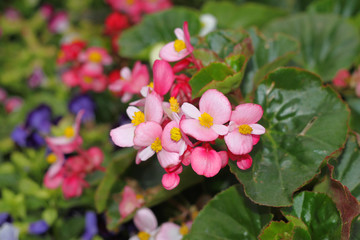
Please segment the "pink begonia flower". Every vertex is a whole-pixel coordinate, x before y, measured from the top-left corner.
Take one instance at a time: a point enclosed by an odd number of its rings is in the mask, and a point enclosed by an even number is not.
[[[129,186],[125,186],[123,191],[122,194],[122,198],[119,204],[119,210],[121,217],[121,218],[125,218],[133,212],[138,208],[140,208],[145,202],[144,203],[144,198],[142,195],[138,194],[136,194],[134,190],[130,187]]]
[[[104,159],[104,155],[101,149],[97,147],[90,147],[92,148],[88,149],[86,153],[88,157],[89,161],[89,163],[87,167],[87,171],[103,170],[101,166],[102,163]]]
[[[134,66],[132,71],[127,67],[122,68],[120,71],[120,78],[109,85],[109,90],[115,93],[118,93],[123,96],[122,98],[122,102],[126,102],[130,100],[133,94],[140,94],[141,89],[149,83],[149,74],[146,65],[141,63],[140,61],[137,61]]]
[[[7,97],[7,93],[5,89],[1,88],[0,89],[0,103],[6,102],[5,101]]]
[[[115,10],[119,11],[124,12],[129,15],[132,20],[132,21],[137,22],[141,19],[142,3],[144,1],[140,0],[106,0],[107,3]]]
[[[191,227],[191,223],[182,224],[181,226],[171,222],[165,222],[160,226],[156,235],[156,240],[181,240],[187,233],[188,235],[189,230]]]
[[[78,85],[79,85],[80,79],[78,74],[79,68],[73,68],[65,72],[61,75],[61,78],[65,85],[69,87],[74,87]]]
[[[163,60],[157,60],[154,62],[153,69],[154,89],[160,96],[164,96],[170,89],[173,83],[175,78],[171,65],[167,62]]]
[[[107,65],[111,64],[112,63],[112,59],[111,57],[104,48],[98,47],[89,47],[87,50],[79,55],[79,61],[84,62],[90,62],[98,64]]]
[[[50,19],[51,15],[53,14],[54,10],[53,6],[52,6],[49,4],[44,4],[40,7],[39,11],[42,17],[47,20]]]
[[[137,108],[133,106],[128,107],[126,111],[128,116],[131,120],[131,123],[122,125],[110,131],[110,135],[112,140],[117,146],[124,147],[130,147],[134,146],[134,136],[135,130],[139,124],[149,121],[154,121],[152,122],[160,123],[163,117],[163,113],[162,104],[160,97],[154,92],[147,95],[145,102],[144,113]]]
[[[187,148],[187,145],[184,139],[185,135],[181,130],[178,122],[174,121],[170,121],[164,128],[161,138],[162,144],[165,150],[172,152],[177,152],[181,157]]]
[[[207,147],[196,147],[192,152],[190,156],[191,164],[193,170],[199,175],[203,175],[206,177],[212,177],[216,175],[220,170],[222,166],[223,161],[220,155],[214,150],[209,146]]]
[[[222,151],[218,152],[218,153],[221,159],[221,168],[224,168],[228,163],[228,157],[229,159],[228,154],[226,151]]]
[[[88,187],[89,185],[82,177],[75,175],[72,176],[64,178],[62,185],[62,191],[64,195],[65,198],[67,199],[81,196],[82,192],[84,187]]]
[[[169,168],[165,168],[165,170],[167,173],[163,175],[162,180],[162,184],[166,190],[171,190],[178,186],[180,179],[179,175],[182,171],[183,169],[181,163],[180,163],[177,165]]]
[[[214,89],[208,89],[202,96],[199,103],[199,111],[196,107],[189,103],[184,103],[181,108],[184,114],[192,119],[185,119],[180,122],[180,127],[183,132],[191,136],[200,141],[212,141],[218,138],[219,135],[226,135],[228,132],[228,126],[222,125],[229,121],[231,113],[231,107],[230,103],[224,94]]]
[[[101,92],[105,90],[107,86],[107,78],[103,73],[103,69],[101,65],[89,62],[81,66],[78,73],[79,74],[79,78],[78,82],[81,89],[84,91],[92,90],[96,92]]]
[[[52,176],[51,177],[51,172],[48,170],[44,177],[44,183],[45,187],[51,189],[55,189],[59,187],[62,183],[64,178],[64,170],[65,169],[61,168]]]
[[[6,99],[4,105],[5,105],[5,109],[7,113],[11,113],[19,109],[23,104],[23,100],[19,97],[10,97]]]
[[[55,152],[60,152],[64,154],[67,154],[72,152],[78,148],[82,143],[82,139],[79,135],[80,126],[81,122],[81,119],[84,114],[85,110],[80,110],[77,115],[75,121],[73,125],[66,128],[63,136],[55,137],[46,137],[45,140],[49,147],[49,148]]]
[[[64,154],[57,149],[54,149],[52,154],[51,152],[47,157],[47,160],[51,165],[48,170],[47,173],[50,179],[51,179],[57,175],[63,168],[63,167],[65,160]]]
[[[156,217],[152,211],[148,208],[140,208],[136,213],[133,220],[135,225],[139,231],[140,232],[136,235],[132,236],[129,240],[141,240],[146,239],[151,240],[155,240],[155,237],[158,230],[157,227],[158,227],[158,223]]]
[[[142,6],[143,10],[147,13],[152,13],[163,10],[170,8],[172,5],[172,4],[170,0],[144,0]]]
[[[179,154],[175,152],[170,152],[165,150],[162,146],[161,138],[162,134],[162,128],[159,123],[149,121],[140,124],[135,131],[134,141],[134,145],[141,147],[142,149],[139,150],[138,156],[140,160],[145,161],[156,153],[160,164],[164,168],[166,168],[174,166],[180,163]]]
[[[159,54],[161,58],[162,59],[169,62],[174,62],[183,59],[193,51],[193,47],[190,42],[190,36],[188,28],[188,23],[184,21],[183,28],[184,29],[176,28],[174,32],[177,38],[178,39],[174,41],[167,44],[161,49]]]
[[[351,76],[348,70],[346,69],[340,69],[336,74],[336,75],[333,80],[333,84],[337,87],[346,87],[347,85],[347,78],[348,80]]]
[[[232,160],[237,162],[237,165],[240,169],[245,170],[250,168],[252,164],[252,158],[249,154],[239,155],[235,155],[230,152],[229,153],[229,158]]]
[[[68,16],[66,12],[58,12],[57,14],[56,12],[50,20],[48,26],[49,30],[54,33],[61,33],[65,32],[68,28],[69,27],[69,23]]]
[[[229,132],[224,138],[226,144],[228,148],[233,154],[238,155],[248,154],[252,150],[254,143],[257,143],[258,139],[254,140],[253,137],[255,135],[261,135],[265,133],[265,128],[257,123],[261,118],[263,114],[263,110],[261,106],[256,104],[250,103],[245,103],[237,106],[234,111],[232,111],[229,127]]]

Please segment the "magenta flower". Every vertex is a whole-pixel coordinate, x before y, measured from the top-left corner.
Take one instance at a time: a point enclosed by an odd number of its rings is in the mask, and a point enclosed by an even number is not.
[[[134,22],[138,22],[141,18],[142,4],[142,0],[106,0],[107,3],[115,10],[119,11],[124,12],[129,15]]]
[[[112,63],[112,59],[111,57],[104,48],[98,47],[90,47],[84,52],[79,55],[79,61],[84,62],[90,62],[99,64],[104,65],[108,65]]]
[[[231,107],[230,103],[224,94],[214,89],[210,89],[205,92],[201,98],[199,104],[199,110],[193,105],[188,103],[184,103],[181,108],[185,115],[191,119],[185,119],[180,122],[180,127],[183,132],[191,136],[200,141],[212,141],[218,138],[219,135],[226,135],[228,132],[228,126],[222,125],[229,121],[231,113]]]
[[[162,103],[160,98],[155,92],[151,92],[153,93],[147,95],[145,102],[144,113],[139,109],[137,107],[131,106],[127,108],[127,114],[131,120],[131,123],[122,125],[110,131],[110,135],[115,145],[122,147],[130,147],[134,146],[134,139],[135,129],[142,123],[150,121],[154,122],[159,124],[161,122],[163,115]]]
[[[249,153],[252,149],[254,144],[258,143],[259,137],[256,135],[260,135],[265,133],[265,128],[257,123],[261,118],[263,114],[263,110],[261,106],[256,104],[250,103],[238,105],[234,111],[232,111],[229,127],[229,132],[224,138],[225,141],[228,148],[233,154],[237,155],[241,155]]]
[[[193,47],[190,42],[190,36],[188,28],[188,23],[184,21],[183,29],[177,28],[174,31],[177,38],[178,39],[174,41],[167,44],[161,49],[159,54],[160,58],[166,61],[170,62],[174,62],[183,59],[193,51]]]
[[[348,85],[347,82],[351,77],[351,76],[348,70],[346,69],[340,69],[336,74],[332,81],[335,86],[338,87],[346,87]]]
[[[62,191],[65,198],[67,199],[81,196],[82,192],[84,187],[88,187],[89,185],[81,176],[77,175],[73,175],[65,178],[64,179],[62,183]]]
[[[165,170],[167,173],[163,175],[162,180],[162,184],[165,189],[170,190],[171,190],[178,186],[180,179],[179,174],[182,172],[183,168],[180,162],[179,164],[172,167],[166,168],[165,169]]]
[[[147,13],[153,13],[159,11],[164,10],[171,7],[172,5],[171,1],[169,0],[146,0],[144,1],[143,2],[143,10]]]
[[[225,156],[222,154],[220,154],[214,150],[209,146],[205,146],[207,147],[196,147],[192,152],[190,156],[191,165],[194,171],[199,175],[203,175],[206,177],[212,177],[216,175],[220,170],[225,161],[221,158]]]
[[[131,214],[136,209],[141,207],[144,203],[144,198],[142,195],[138,194],[136,194],[134,190],[130,187],[129,186],[125,186],[123,191],[122,194],[122,198],[119,204],[119,211],[122,219],[123,218],[124,218]]]

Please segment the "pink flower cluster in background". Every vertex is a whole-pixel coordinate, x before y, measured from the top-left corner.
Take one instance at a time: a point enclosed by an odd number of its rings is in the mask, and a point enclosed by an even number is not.
[[[23,99],[17,96],[8,96],[8,95],[5,89],[1,88],[0,89],[0,106],[3,105],[7,113],[11,113],[15,111],[20,108],[23,104]]]
[[[360,67],[357,68],[352,74],[346,69],[342,69],[338,71],[336,75],[333,79],[333,81],[332,81],[335,86],[339,88],[349,88],[347,87],[353,88],[355,89],[355,93],[357,97],[360,97]]]

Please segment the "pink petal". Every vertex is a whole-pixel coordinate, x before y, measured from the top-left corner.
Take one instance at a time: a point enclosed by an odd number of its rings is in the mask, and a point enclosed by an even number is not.
[[[256,135],[260,135],[264,134],[266,130],[265,129],[262,125],[258,124],[249,124],[249,126],[253,129],[251,133],[252,134]]]
[[[120,76],[125,80],[130,81],[131,77],[132,73],[131,75],[131,71],[129,67],[123,67],[120,71]]]
[[[174,223],[170,222],[166,222],[162,224],[156,236],[156,240],[180,240],[184,237],[180,234],[180,226]]]
[[[130,92],[135,94],[139,94],[141,90],[144,86],[148,85],[150,79],[148,70],[145,64],[141,64],[141,62],[139,61],[137,62],[136,62],[134,67],[133,70],[132,78],[131,82],[129,86],[129,90]]]
[[[122,218],[124,218],[131,214],[137,207],[140,207],[137,200],[135,191],[130,187],[129,186],[125,186],[123,191],[122,194],[122,198],[119,204],[119,211]]]
[[[246,154],[250,152],[252,150],[253,146],[253,142],[252,135],[245,135],[241,134],[236,130],[233,131],[228,133],[224,138],[226,144],[228,148],[233,154],[238,155]]]
[[[155,140],[156,138],[160,138],[161,140],[162,129],[160,125],[158,123],[154,122],[145,122],[138,125],[135,130],[134,144],[137,146],[144,147],[150,146]]]
[[[175,173],[167,173],[169,174],[164,174],[162,178],[162,184],[166,190],[170,190],[174,189],[178,185],[180,181],[180,177]]]
[[[181,161],[179,157],[179,154],[174,152],[169,152],[164,149],[161,150],[161,151],[157,153],[158,160],[160,164],[163,168],[167,168],[172,167],[179,164]]]
[[[260,138],[260,135],[252,135],[253,143],[253,145],[255,145],[259,142]]]
[[[124,93],[122,97],[121,96],[121,101],[122,103],[126,103],[131,100],[132,96],[134,95],[130,93]]]
[[[184,37],[186,38],[184,39],[186,46],[187,50],[191,53],[193,50],[194,49],[192,45],[191,46],[190,38],[190,34],[188,28],[188,23],[186,20],[183,25]]]
[[[174,31],[175,34],[177,39],[185,41],[183,40],[185,40],[184,36],[184,32],[183,29],[179,28],[176,28]]]
[[[134,220],[134,223],[138,230],[141,231],[150,232],[156,229],[158,224],[157,221],[156,217],[152,211],[148,208],[140,208],[136,213],[133,220]]]
[[[187,48],[179,52],[176,51],[174,47],[174,43],[175,43],[174,41],[167,44],[161,49],[159,54],[160,58],[168,62],[174,62],[180,60],[184,58],[191,53],[190,52]]]
[[[139,150],[138,154],[137,155],[141,161],[145,161],[147,160],[155,154],[155,151],[152,150],[151,146],[149,146],[143,149],[144,150]]]
[[[181,146],[184,141],[181,139],[177,142],[171,139],[171,135],[170,133],[172,128],[179,128],[179,125],[174,121],[170,121],[165,127],[163,131],[161,140],[163,148],[168,151],[172,152],[176,152],[179,153],[180,149]]]
[[[193,105],[189,103],[184,103],[181,107],[181,109],[185,115],[191,118],[197,119],[201,116],[201,112]]]
[[[222,136],[227,134],[228,132],[228,127],[224,125],[214,124],[215,125],[211,126],[211,130],[212,128],[217,134],[222,135]]]
[[[219,155],[216,151],[211,149],[207,149],[203,147],[196,147],[191,154],[190,159],[191,161],[191,165],[194,171],[199,175],[203,175],[207,177],[212,177],[216,175],[220,170],[221,169],[222,161]]]
[[[240,169],[245,170],[251,167],[252,163],[252,159],[250,155],[248,154],[244,154],[246,155],[241,155],[241,157],[238,161],[237,159],[237,165]]]
[[[257,104],[249,103],[244,103],[246,104],[242,104],[238,105],[232,113],[231,117],[231,121],[235,121],[237,125],[246,124],[252,124],[258,122],[261,118],[263,114],[263,110],[261,106]]]
[[[51,166],[45,175],[44,180],[44,184],[47,188],[52,189],[54,189],[58,187],[62,184],[64,178],[63,173],[64,173],[64,169],[62,168],[63,164],[63,162],[58,161]]]
[[[154,89],[158,94],[162,96],[166,94],[170,89],[173,83],[175,78],[171,65],[167,62],[163,60],[157,60],[154,62],[153,69]]]
[[[134,134],[136,127],[131,124],[132,123],[123,125],[111,130],[110,133],[111,138],[115,145],[122,147],[130,147],[134,146]]]
[[[201,125],[200,126],[199,120],[191,119],[185,119],[180,122],[180,128],[184,133],[189,135],[200,141],[212,141],[218,138],[218,134],[211,128],[207,128]]]
[[[148,121],[153,121],[159,123],[161,122],[163,116],[162,101],[158,94],[157,93],[153,91],[153,92],[147,95],[145,103],[145,120]]]
[[[214,124],[223,124],[229,121],[230,120],[231,112],[231,105],[229,101],[225,95],[215,89],[208,89],[202,96],[199,103],[199,108],[201,113],[207,112],[213,119]]]
[[[218,153],[220,157],[222,162],[221,167],[222,168],[224,168],[228,163],[228,157],[229,159],[227,152],[225,151],[222,151],[218,152]]]
[[[90,157],[91,163],[92,164],[96,167],[99,167],[103,161],[104,157],[104,155],[101,149],[97,147],[91,147],[87,152]]]

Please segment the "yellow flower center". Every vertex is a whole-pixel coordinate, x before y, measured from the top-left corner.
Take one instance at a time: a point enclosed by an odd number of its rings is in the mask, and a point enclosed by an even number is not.
[[[85,82],[90,84],[90,82],[91,84],[93,80],[94,79],[88,76],[86,76],[83,78]]]
[[[74,136],[75,135],[75,131],[73,127],[70,126],[68,127],[64,130],[64,133],[65,137],[70,138]]]
[[[182,135],[179,128],[174,127],[174,129],[173,127],[170,131],[171,139],[176,142],[177,142],[181,139]]]
[[[133,5],[134,4],[134,0],[126,0],[126,3],[129,5]]]
[[[55,154],[53,153],[52,153],[48,155],[46,159],[46,161],[50,164],[55,163],[57,160],[57,158]]]
[[[147,86],[153,89],[154,87],[154,83],[152,82],[150,82]]]
[[[249,125],[245,124],[241,125],[239,127],[239,132],[244,135],[251,134],[252,130],[253,130]]]
[[[169,100],[170,106],[171,111],[174,112],[178,113],[180,112],[179,105],[179,104],[176,98],[175,97],[171,97]]]
[[[175,51],[179,52],[186,48],[186,45],[184,41],[182,40],[177,39],[176,41],[175,39],[174,45]]]
[[[141,200],[145,198],[144,197],[142,194],[136,194],[136,198],[137,200]]]
[[[133,118],[131,122],[132,122],[134,126],[136,126],[140,124],[141,123],[145,122],[145,117],[144,113],[140,112],[142,111],[137,111],[136,113],[135,111]]]
[[[140,240],[146,240],[150,239],[151,235],[149,233],[141,231],[141,233],[140,231],[137,235]]]
[[[183,223],[180,228],[179,230],[180,234],[184,236],[185,235],[189,233],[189,229],[186,224]]]
[[[96,52],[92,52],[91,54],[90,52],[89,59],[89,60],[93,62],[98,63],[102,61],[102,57],[100,53]]]
[[[192,220],[193,220],[198,216],[199,212],[196,210],[192,212],[191,215]]]
[[[161,140],[160,140],[158,136],[153,143],[151,145],[151,149],[157,153],[158,152],[162,150]]]
[[[213,124],[213,119],[208,113],[204,112],[199,118],[200,124],[205,127],[210,128]]]

